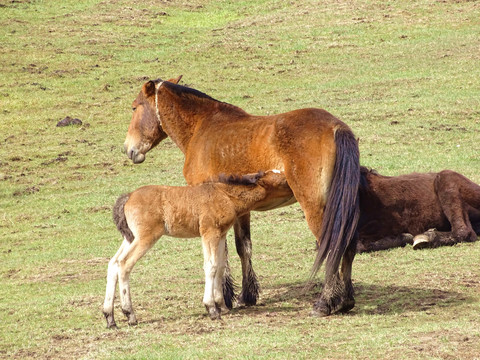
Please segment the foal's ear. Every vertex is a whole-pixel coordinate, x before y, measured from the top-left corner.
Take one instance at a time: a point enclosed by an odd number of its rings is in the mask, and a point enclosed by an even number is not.
[[[167,81],[175,84],[178,84],[181,79],[183,76],[184,75],[180,75],[179,77],[175,79],[175,78],[170,79]]]
[[[155,93],[155,86],[156,86],[154,81],[149,81],[145,83],[142,88],[142,91],[147,98],[154,95]]]

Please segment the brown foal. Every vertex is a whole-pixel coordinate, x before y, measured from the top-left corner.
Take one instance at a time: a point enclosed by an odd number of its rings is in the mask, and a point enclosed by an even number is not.
[[[110,261],[108,267],[106,294],[103,311],[107,321],[107,328],[116,327],[113,310],[117,281],[119,285],[122,312],[127,316],[129,325],[136,325],[137,321],[132,305],[130,293],[129,276],[135,264],[156,242],[161,236],[166,235],[178,238],[189,238],[201,236],[204,256],[205,286],[203,302],[211,318],[217,320],[222,312],[228,312],[223,293],[223,281],[226,263],[226,234],[237,218],[260,206],[265,198],[281,198],[293,196],[285,177],[280,171],[273,170],[239,177],[220,177],[218,182],[209,182],[194,186],[144,186],[131,193],[120,196],[114,207],[114,220],[124,239],[118,251]]]

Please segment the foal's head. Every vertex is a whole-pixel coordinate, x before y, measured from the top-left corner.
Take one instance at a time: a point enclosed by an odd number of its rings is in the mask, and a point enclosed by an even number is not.
[[[256,183],[265,189],[269,198],[282,198],[286,197],[293,196],[293,192],[289,186],[284,173],[278,170],[269,170],[263,174],[263,176],[259,177]]]
[[[278,170],[269,170],[269,171],[252,174],[242,175],[232,175],[230,176],[220,175],[218,181],[229,184],[236,185],[259,186],[265,189],[267,198],[275,198],[293,196],[293,194],[288,184],[284,173]]]
[[[136,164],[141,163],[145,160],[145,154],[168,136],[164,131],[161,125],[156,112],[155,96],[156,86],[161,80],[147,81],[143,86],[137,97],[132,104],[133,113],[131,122],[129,126],[124,146],[124,151],[131,160]],[[169,82],[178,83],[182,77],[175,79],[170,79]]]

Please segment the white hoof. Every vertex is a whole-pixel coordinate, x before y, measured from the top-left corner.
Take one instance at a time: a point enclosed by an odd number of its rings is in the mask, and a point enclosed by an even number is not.
[[[428,236],[424,235],[425,234],[422,234],[415,236],[413,240],[413,249],[416,250],[422,249],[428,247],[429,245],[429,240]]]

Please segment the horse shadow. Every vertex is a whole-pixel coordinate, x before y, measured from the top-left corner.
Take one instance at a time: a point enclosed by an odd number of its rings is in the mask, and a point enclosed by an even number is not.
[[[465,294],[454,291],[406,286],[372,284],[364,282],[354,282],[356,305],[346,316],[362,315],[391,315],[412,312],[429,312],[438,307],[454,308],[467,302],[471,303],[476,300]],[[249,307],[235,308],[232,313],[250,315],[259,315],[278,312],[282,313],[310,311],[312,304],[319,298],[322,288],[322,284],[308,285],[304,282],[298,281],[293,283],[271,286],[265,289],[260,302],[255,306]]]

